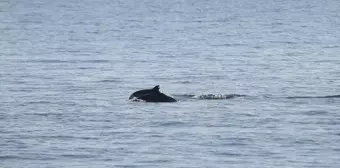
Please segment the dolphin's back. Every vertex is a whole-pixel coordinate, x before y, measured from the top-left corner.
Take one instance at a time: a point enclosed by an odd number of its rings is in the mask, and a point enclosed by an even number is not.
[[[132,94],[129,98],[130,99],[136,98],[139,99],[143,100],[147,102],[176,102],[176,100],[175,99],[164,94],[159,91],[159,85],[158,85],[151,89],[146,89],[137,91]]]
[[[129,99],[133,99],[134,97],[138,98],[142,97],[151,93],[153,91],[150,89],[144,89],[146,90],[142,90],[134,92],[129,98]]]
[[[138,98],[141,99],[147,102],[175,102],[177,101],[173,98],[166,95],[162,93],[154,93],[150,94],[146,94],[143,96]]]

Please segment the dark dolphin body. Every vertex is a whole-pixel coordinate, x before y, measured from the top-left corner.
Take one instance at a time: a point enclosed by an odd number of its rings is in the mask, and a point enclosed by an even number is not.
[[[158,85],[151,89],[140,90],[133,93],[129,98],[130,100],[135,98],[138,99],[143,100],[147,102],[176,102],[176,100],[175,99],[164,94],[159,91],[159,85]]]

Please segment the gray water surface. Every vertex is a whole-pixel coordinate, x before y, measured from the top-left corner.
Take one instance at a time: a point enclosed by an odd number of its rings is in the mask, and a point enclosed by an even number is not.
[[[340,0],[318,0],[282,1],[258,0],[251,1],[213,0],[134,1],[130,0],[73,0],[69,1],[35,0],[1,0],[0,8],[0,167],[8,168],[19,167],[31,168],[44,167],[193,167],[201,168],[224,167],[276,167],[338,167],[340,163],[340,98],[335,95],[340,95]],[[178,99],[178,103],[153,103],[131,102],[127,100],[134,91],[153,87],[160,84],[161,91]],[[232,94],[246,95],[229,99],[189,99],[186,95],[227,95]]]

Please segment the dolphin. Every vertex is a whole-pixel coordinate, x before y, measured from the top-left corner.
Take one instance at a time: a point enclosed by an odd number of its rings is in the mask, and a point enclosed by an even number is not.
[[[150,89],[146,89],[137,91],[132,94],[129,98],[129,100],[134,99],[144,100],[146,102],[178,102],[175,99],[164,94],[159,91],[160,88],[159,85],[156,85],[154,88]]]

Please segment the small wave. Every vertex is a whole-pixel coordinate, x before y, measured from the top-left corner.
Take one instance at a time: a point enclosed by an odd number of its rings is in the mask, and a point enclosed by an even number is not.
[[[52,102],[48,101],[30,101],[32,102],[27,102],[27,104],[54,104]]]
[[[305,114],[310,116],[317,115],[324,115],[328,113],[327,111],[319,110],[310,110],[312,111],[308,111],[303,114]]]
[[[40,116],[44,117],[55,116],[57,117],[65,115],[61,113],[26,113],[26,115]]]
[[[141,166],[133,165],[129,165],[123,164],[125,165],[115,165],[115,167],[122,168],[137,168]]]
[[[93,67],[80,67],[78,69],[85,70],[92,69],[96,69]]]
[[[82,136],[78,136],[62,135],[43,135],[41,136],[35,136],[35,138],[50,139],[68,140],[73,139],[91,140],[98,140],[98,138],[94,137]]]
[[[24,62],[37,63],[66,63],[69,61],[63,60],[55,60],[51,59],[49,60],[45,59],[47,60],[43,59],[38,59],[34,60],[28,60]]]
[[[3,155],[5,156],[0,156],[0,160],[11,159],[22,159],[18,156],[10,155]]]
[[[312,139],[300,139],[298,140],[297,140],[293,143],[298,144],[318,144],[318,142]]]
[[[224,44],[213,44],[210,46],[217,47],[235,47],[242,46],[246,46],[246,44],[236,43],[232,44],[230,43],[226,43]]]
[[[107,63],[110,61],[108,60],[64,60],[48,59],[38,59],[34,60],[28,60],[24,62],[37,63]]]
[[[187,123],[176,121],[171,121],[169,122],[161,123],[160,126],[177,126],[184,125]]]
[[[140,163],[165,163],[170,162],[170,160],[162,159],[154,159],[156,160],[152,160],[140,161]]]
[[[324,48],[339,48],[340,46],[336,45],[329,45],[327,46],[322,47]]]
[[[55,160],[55,158],[54,157],[44,156],[25,156],[27,157],[23,156],[7,155],[3,155],[5,156],[0,156],[0,160],[11,160],[15,159],[16,160]]]
[[[83,154],[63,154],[60,156],[68,158],[80,159],[89,158],[93,158],[97,157],[97,155]]]
[[[184,122],[176,121],[169,121],[161,122],[155,121],[157,122],[151,122],[152,127],[169,127],[184,126],[189,126],[189,124]]]
[[[340,98],[340,95],[331,95],[327,96],[296,96],[286,97],[289,99],[297,99],[312,98]]]
[[[240,156],[242,155],[238,153],[228,152],[214,152],[215,155],[226,156],[231,157],[235,157]]]
[[[287,44],[291,45],[296,44],[296,42],[290,41],[270,41],[271,43],[282,44]]]
[[[107,63],[110,61],[108,60],[81,60],[83,61],[79,61],[77,62],[91,63]]]
[[[106,80],[102,80],[98,82],[109,83],[113,83],[122,82],[116,79],[104,79]]]

